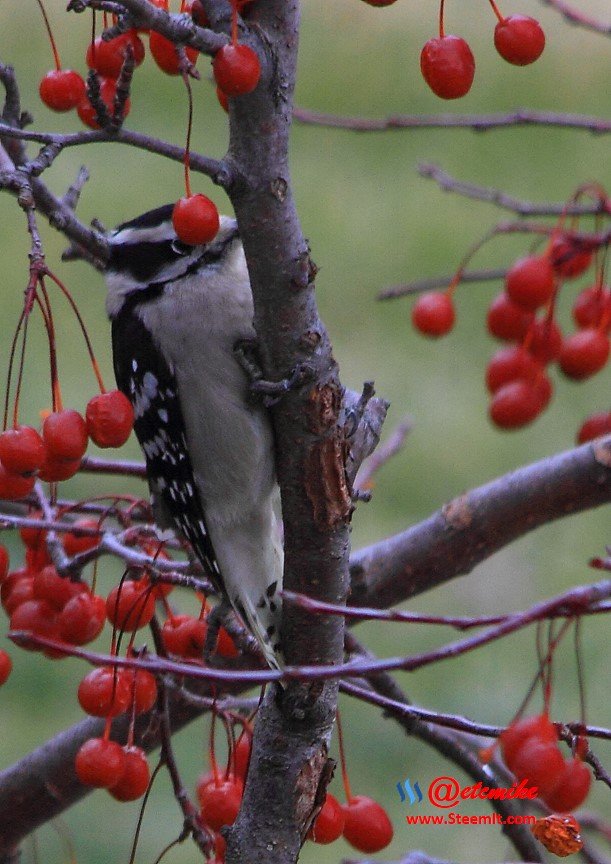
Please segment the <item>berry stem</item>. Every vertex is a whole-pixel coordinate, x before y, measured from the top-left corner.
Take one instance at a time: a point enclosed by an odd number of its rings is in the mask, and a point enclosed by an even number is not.
[[[52,408],[54,412],[63,410],[63,404],[58,374],[55,332],[52,311],[50,301],[42,274],[39,279],[39,284],[43,298],[42,302],[37,292],[36,298],[42,313],[46,328],[49,342],[50,363],[52,398]]]
[[[50,42],[54,58],[55,65],[57,71],[61,71],[61,64],[59,55],[53,35],[48,17],[45,9],[42,0],[37,0],[38,5],[42,14],[43,18]]]
[[[25,313],[23,321],[23,332],[20,355],[17,381],[13,411],[13,428],[17,428],[19,412],[19,407],[24,369],[25,359],[25,353],[29,318],[29,314]]]
[[[577,617],[575,622],[574,637],[574,641],[576,664],[578,686],[580,709],[580,720],[583,726],[585,726],[586,720],[586,696],[583,658],[582,637],[581,618]]]
[[[215,754],[215,746],[214,741],[215,737],[216,709],[216,700],[212,704],[211,715],[210,733],[209,744],[209,757],[213,775],[215,787],[220,786],[220,775]]]
[[[183,160],[186,196],[189,199],[192,195],[190,180],[190,158],[191,138],[193,118],[193,99],[191,85],[187,73],[183,71],[182,76],[187,91],[188,101],[188,118],[185,151]]]
[[[9,358],[9,363],[7,377],[7,384],[4,404],[3,425],[3,431],[7,430],[10,399],[10,391],[14,359],[16,351],[17,342],[26,314],[26,310],[23,309],[20,316],[12,342]]]
[[[505,19],[498,8],[494,0],[489,0],[490,5],[500,24],[505,24]]]
[[[95,357],[91,341],[82,317],[76,303],[67,287],[50,271],[47,274],[51,279],[60,289],[68,301],[76,317],[83,335],[94,373],[96,377],[101,394],[107,393],[104,385],[99,366]]]
[[[238,23],[237,0],[231,0],[232,11],[231,16],[231,37],[232,45],[236,45],[238,41]]]
[[[110,715],[106,718],[105,725],[103,734],[102,738],[106,741],[110,740],[110,735],[112,723],[112,719]]]
[[[353,799],[347,771],[345,753],[343,734],[339,708],[336,715],[336,721],[338,736],[338,745],[339,749],[342,779],[347,803],[350,803]]]

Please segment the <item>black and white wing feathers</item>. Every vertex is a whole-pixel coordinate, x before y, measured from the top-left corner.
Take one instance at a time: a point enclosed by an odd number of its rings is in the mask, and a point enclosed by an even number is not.
[[[203,508],[196,487],[186,439],[185,425],[172,371],[154,343],[152,336],[143,323],[135,305],[130,309],[124,308],[121,315],[112,320],[112,338],[115,376],[119,388],[133,403],[135,415],[134,430],[145,455],[149,483],[156,519],[162,528],[178,528],[191,545],[213,583],[221,589],[219,570],[213,546],[207,531]]]

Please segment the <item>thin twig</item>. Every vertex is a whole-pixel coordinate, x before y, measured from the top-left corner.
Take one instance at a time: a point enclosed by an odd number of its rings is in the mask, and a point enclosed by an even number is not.
[[[568,23],[608,36],[611,35],[611,23],[602,22],[584,14],[578,9],[561,0],[540,0],[540,2],[552,8],[563,16]]]
[[[469,198],[492,203],[501,208],[509,210],[521,216],[532,217],[562,215],[609,215],[610,201],[587,204],[568,204],[564,202],[548,202],[541,204],[516,198],[498,189],[486,187],[456,179],[438,165],[427,163],[421,163],[418,167],[418,172],[422,177],[434,180],[442,190],[454,192]]]
[[[454,128],[464,129],[469,128],[477,132],[506,127],[527,126],[543,126],[586,130],[596,134],[611,133],[611,123],[608,119],[575,114],[568,114],[523,109],[503,114],[481,115],[442,114],[430,115],[392,115],[386,118],[376,119],[343,116],[296,107],[294,111],[294,119],[304,124],[322,126],[358,132],[382,132],[390,130],[435,128],[449,129]]]

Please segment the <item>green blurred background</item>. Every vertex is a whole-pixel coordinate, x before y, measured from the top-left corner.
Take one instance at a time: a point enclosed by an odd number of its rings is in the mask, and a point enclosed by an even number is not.
[[[408,412],[415,424],[404,451],[379,473],[373,502],[355,513],[353,537],[355,549],[418,521],[459,492],[572,444],[576,428],[589,412],[609,407],[610,370],[579,386],[557,379],[553,405],[531,429],[502,435],[487,423],[483,371],[494,346],[484,329],[485,308],[500,286],[466,286],[458,291],[458,326],[449,338],[431,344],[412,332],[409,300],[376,303],[376,291],[389,284],[452,271],[469,246],[507,212],[445,193],[416,174],[419,161],[435,161],[459,179],[496,187],[535,202],[565,200],[580,183],[596,179],[609,186],[608,138],[577,131],[529,128],[476,134],[460,129],[358,134],[296,125],[293,136],[292,165],[295,193],[305,231],[319,267],[318,298],[346,384],[357,389],[365,379],[374,379],[379,393],[392,401],[386,433]],[[524,107],[603,116],[608,107],[610,66],[607,41],[597,34],[569,26],[540,2],[506,0],[501,11],[532,14],[541,20],[549,41],[544,55],[533,67],[511,68],[497,56],[492,45],[493,16],[486,1],[449,3],[446,28],[469,39],[479,64],[472,92],[457,104],[443,104],[426,89],[418,69],[419,48],[435,31],[438,4],[404,0],[381,10],[356,0],[305,0],[297,104],[313,109],[378,118],[391,113],[502,112]],[[609,542],[609,511],[600,510],[546,527],[492,558],[473,573],[410,603],[409,609],[474,614],[517,608],[597,577],[585,564]],[[353,791],[378,798],[395,823],[395,842],[379,859],[397,858],[410,847],[462,861],[484,862],[516,857],[493,827],[414,828],[405,825],[406,806],[400,803],[394,784],[407,776],[425,786],[448,766],[369,707],[342,702]],[[402,683],[417,704],[493,723],[508,722],[525,693],[535,667],[534,633],[528,631],[476,653],[402,679]],[[92,170],[79,210],[83,222],[95,217],[110,226],[182,195],[182,167],[125,147],[107,145],[67,151],[44,177],[55,192],[62,195],[83,162]],[[0,765],[7,765],[81,716],[74,691],[85,668],[75,660],[51,663],[12,649],[16,671],[0,694]],[[51,54],[35,2],[2,2],[0,6],[0,59],[17,67],[24,107],[35,114],[34,128],[66,131],[80,128],[74,116],[51,115],[37,100],[37,82],[51,66]],[[81,862],[127,861],[138,806],[120,805],[97,792],[64,817]],[[183,144],[187,101],[181,83],[158,72],[149,58],[136,74],[129,127]],[[2,270],[2,371],[27,278],[28,239],[23,218],[14,200],[0,195]],[[42,225],[48,264],[68,283],[87,322],[106,378],[112,380],[102,278],[83,264],[61,264],[62,238]],[[609,726],[609,626],[601,616],[583,622],[589,722]],[[80,335],[62,299],[56,297],[61,379],[67,404],[82,409],[95,388]],[[194,148],[220,158],[227,143],[227,119],[216,103],[205,57],[199,60],[202,82],[197,85]],[[149,863],[180,830],[180,818],[163,777],[152,794],[137,859]],[[454,636],[428,628],[373,625],[359,627],[359,636],[381,655],[417,652]],[[49,400],[47,353],[38,321],[29,336],[23,421],[34,422]],[[64,15],[61,0],[47,0],[64,65],[83,71],[89,16]],[[553,713],[561,719],[577,719],[579,710],[574,654],[569,643],[558,652]],[[198,722],[176,742],[188,785],[203,766],[208,721]],[[496,239],[478,255],[474,266],[504,266],[529,246],[526,237]],[[66,496],[135,489],[134,485],[84,477],[65,485]],[[341,841],[330,847],[305,846],[301,861],[324,863],[358,855]],[[37,846],[45,863],[66,859],[57,832],[47,827],[38,834]],[[203,177],[193,183],[227,212],[227,199]],[[583,0],[582,12],[602,18],[609,11],[606,0]],[[168,855],[167,862],[193,861],[196,853],[188,844]],[[594,789],[591,804],[609,814],[608,790]],[[579,285],[569,284],[561,301],[564,322]],[[608,766],[611,748],[598,743],[595,749]],[[101,574],[108,587],[118,574],[110,567]],[[138,457],[137,445],[130,440],[124,456]],[[486,813],[485,808],[461,807],[461,813]],[[26,844],[26,861],[34,857],[34,846]],[[331,788],[341,797],[338,779]],[[423,804],[418,813],[434,812]]]

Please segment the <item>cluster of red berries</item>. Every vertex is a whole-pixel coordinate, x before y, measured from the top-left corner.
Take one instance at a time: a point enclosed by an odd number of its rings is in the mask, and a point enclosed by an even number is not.
[[[146,51],[139,33],[148,32],[132,29],[109,40],[99,37],[93,40],[87,48],[85,60],[89,69],[96,71],[99,81],[100,97],[111,117],[114,112],[114,102],[117,90],[117,81],[127,57],[130,52],[135,66],[140,66],[144,60]],[[39,88],[39,95],[44,104],[52,110],[59,112],[65,112],[76,108],[79,117],[89,128],[100,129],[96,112],[87,94],[84,80],[76,71],[62,69],[52,34],[48,28],[57,68],[43,75]],[[181,71],[181,56],[174,44],[158,33],[152,31],[149,36],[149,48],[155,63],[165,74],[178,75]],[[181,12],[191,13],[196,21],[204,14],[199,0],[185,0],[181,6]],[[187,46],[185,51],[188,62],[194,64],[199,54],[196,50]],[[168,12],[168,0],[148,0],[156,6]],[[130,112],[129,98],[123,106],[123,118]]]
[[[133,801],[141,797],[147,790],[150,780],[150,772],[145,752],[139,747],[132,744],[122,746],[107,737],[89,738],[80,748],[75,758],[75,768],[76,774],[81,783],[97,788],[106,788],[112,797],[121,802]]]
[[[77,472],[90,440],[102,448],[113,448],[122,446],[127,440],[133,427],[134,415],[131,403],[119,390],[103,392],[89,400],[84,417],[75,409],[62,409],[48,414],[43,423],[40,435],[32,426],[19,425],[0,433],[0,498],[7,499],[23,498],[31,492],[37,477],[45,481],[54,482],[65,480],[71,477]]]
[[[587,797],[591,783],[591,774],[581,758],[587,750],[587,740],[579,737],[575,755],[566,761],[559,747],[556,731],[547,714],[543,713],[514,722],[500,735],[499,740],[504,761],[519,781],[524,780],[538,789],[538,795],[553,812],[566,813],[579,807]]]
[[[543,412],[550,402],[553,388],[546,369],[555,362],[565,376],[575,381],[585,380],[604,368],[608,361],[610,350],[609,333],[611,329],[611,291],[603,284],[601,271],[595,283],[580,292],[574,302],[572,312],[577,329],[572,335],[564,336],[554,317],[559,290],[563,281],[581,276],[593,262],[593,251],[574,242],[568,234],[556,233],[543,254],[527,256],[516,261],[507,272],[504,291],[492,301],[487,314],[487,330],[494,338],[511,344],[495,353],[486,367],[486,385],[491,397],[489,413],[493,423],[503,429],[519,428],[531,422]],[[412,321],[416,329],[430,337],[440,337],[452,329],[455,319],[453,296],[456,286],[454,282],[446,292],[429,292],[420,296],[412,311]],[[604,412],[588,419],[577,434],[580,444],[610,430],[610,413]]]
[[[442,0],[439,21],[439,36],[428,40],[421,51],[420,66],[424,79],[432,91],[441,98],[446,99],[460,98],[468,93],[472,85],[475,73],[475,60],[470,47],[466,40],[456,35],[446,35],[444,31]],[[545,46],[545,36],[538,22],[531,17],[517,14],[506,17],[502,16],[493,0],[488,0],[498,20],[494,32],[494,44],[501,57],[513,65],[522,66],[530,64],[539,58]]]
[[[308,834],[308,839],[320,844],[329,844],[343,836],[354,848],[366,853],[376,853],[389,845],[393,836],[393,829],[386,811],[374,800],[366,796],[351,796],[343,806],[333,794],[327,793],[325,800]],[[200,820],[211,832],[219,832],[223,825],[232,825],[238,814],[251,755],[252,733],[246,728],[234,744],[226,771],[220,771],[212,757],[212,769],[200,776],[196,785],[196,793],[200,807]],[[217,859],[220,863],[224,860],[217,847]]]
[[[229,98],[245,95],[254,91],[259,81],[261,70],[259,58],[254,50],[238,41],[237,18],[238,12],[249,0],[232,0],[232,26],[231,41],[220,48],[213,58],[212,67],[217,90],[217,96],[222,107],[227,111]],[[172,216],[173,225],[179,240],[188,245],[198,245],[210,242],[217,234],[220,222],[218,211],[214,203],[202,193],[191,195],[188,177],[188,154],[186,160],[186,195],[175,204]]]
[[[0,545],[0,563],[7,562],[0,569],[0,596],[3,608],[10,619],[10,629],[28,632],[71,645],[84,645],[94,640],[102,631],[106,616],[106,604],[104,598],[94,594],[86,583],[80,580],[61,576],[51,562],[46,545],[46,531],[34,527],[20,528],[21,537],[26,547],[25,565],[10,572],[8,566],[8,552]],[[71,556],[97,546],[98,540],[93,532],[98,530],[98,524],[95,520],[83,519],[74,522],[74,533],[66,533],[63,539],[64,551]],[[44,653],[55,659],[61,654],[47,648]]]
[[[151,779],[146,754],[130,740],[124,748],[105,735],[100,738],[88,739],[80,748],[75,759],[76,774],[83,784],[101,788],[106,788],[115,799],[125,802],[138,799],[145,793]],[[157,685],[155,677],[148,671],[123,668],[99,667],[88,673],[78,685],[78,702],[88,715],[107,718],[107,733],[110,720],[123,713],[130,711],[132,717],[150,711],[157,700]]]
[[[213,57],[212,66],[219,102],[228,111],[228,99],[247,94],[256,89],[261,71],[259,57],[253,49],[238,41],[237,15],[252,0],[232,0],[232,28],[231,41],[219,49]],[[117,82],[128,56],[132,58],[134,66],[140,66],[144,60],[146,51],[140,35],[149,31],[132,29],[110,39],[101,36],[92,41],[86,52],[86,63],[97,75],[99,98],[111,118],[117,109]],[[45,14],[45,20],[55,58],[56,68],[43,75],[39,88],[40,99],[52,110],[63,112],[76,108],[81,121],[93,129],[100,129],[97,111],[89,97],[83,78],[75,71],[62,69],[55,43]],[[187,179],[187,194],[176,203],[173,214],[173,224],[179,239],[187,245],[207,244],[216,236],[220,224],[218,211],[214,203],[203,194],[191,194]],[[179,50],[175,44],[156,31],[150,31],[149,36],[149,50],[157,66],[168,75],[184,75],[197,61],[198,51],[188,45]],[[201,0],[181,0],[180,12],[190,14],[197,26],[205,27],[208,23]],[[169,0],[148,0],[164,12],[169,12]],[[130,109],[130,101],[127,97],[121,104],[122,117],[126,117]]]
[[[380,851],[389,845],[393,837],[393,828],[385,809],[373,799],[365,795],[350,796],[345,804],[340,804],[334,796],[328,792],[321,810],[314,822],[308,836],[317,843],[326,844],[335,841],[341,836],[356,849],[367,854],[372,854]]]

